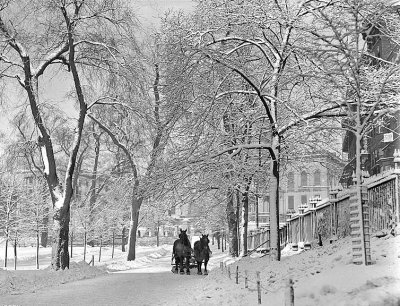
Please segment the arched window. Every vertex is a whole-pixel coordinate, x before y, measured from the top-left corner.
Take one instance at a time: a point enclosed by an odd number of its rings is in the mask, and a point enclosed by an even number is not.
[[[307,172],[303,171],[301,173],[301,186],[303,187],[308,185],[308,176]]]
[[[294,190],[294,172],[289,172],[288,175],[288,190]]]
[[[321,173],[319,169],[315,171],[314,174],[314,186],[321,186]]]
[[[293,210],[294,208],[294,196],[288,196],[288,210]]]

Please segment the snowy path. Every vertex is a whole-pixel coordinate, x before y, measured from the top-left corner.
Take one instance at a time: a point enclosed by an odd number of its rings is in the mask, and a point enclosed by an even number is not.
[[[190,275],[176,275],[170,271],[161,273],[115,273],[101,277],[69,283],[54,288],[41,290],[40,292],[0,298],[0,305],[110,305],[187,305],[190,300],[190,288],[195,287],[202,277],[194,274]]]
[[[144,251],[139,258],[140,264],[132,269],[111,273],[107,275],[89,279],[65,283],[54,287],[40,289],[32,293],[24,293],[16,295],[8,295],[0,297],[0,306],[7,305],[74,305],[138,305],[142,306],[149,305],[200,305],[207,301],[204,305],[209,305],[207,296],[201,292],[201,296],[193,296],[193,288],[201,288],[201,281],[205,277],[197,275],[197,269],[191,269],[191,275],[180,275],[171,273],[171,255],[169,251],[163,251],[161,257],[155,257]],[[211,258],[208,268],[219,267],[219,261],[227,255],[216,250],[216,254]]]

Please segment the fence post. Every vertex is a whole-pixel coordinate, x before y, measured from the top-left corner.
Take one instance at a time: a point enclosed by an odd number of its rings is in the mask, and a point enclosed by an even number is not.
[[[285,306],[294,306],[294,296],[293,281],[290,277],[287,281],[286,285],[285,294]]]
[[[257,286],[258,298],[258,304],[261,304],[261,288],[260,277],[260,273],[258,270],[256,273]]]
[[[220,268],[223,273],[223,262],[221,260],[220,264]]]
[[[229,279],[231,279],[231,275],[230,266],[228,266],[228,275]]]
[[[245,288],[248,288],[248,272],[249,271],[245,270]]]
[[[92,258],[91,263],[93,267],[94,265],[94,255],[92,255]]]
[[[236,266],[236,284],[238,284],[239,272],[238,270],[239,268],[240,267]]]

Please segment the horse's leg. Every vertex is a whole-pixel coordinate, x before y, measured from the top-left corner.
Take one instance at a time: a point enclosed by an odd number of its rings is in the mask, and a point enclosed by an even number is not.
[[[174,257],[175,263],[175,268],[174,273],[178,273],[178,261],[179,263],[178,258],[177,256]]]
[[[184,274],[184,267],[183,269],[184,260],[185,258],[181,256],[180,257],[180,274]]]
[[[205,258],[204,260],[204,264],[205,268],[204,271],[204,275],[208,275],[207,267],[208,259]]]
[[[189,275],[190,275],[190,256],[187,256],[186,259],[186,274]]]
[[[202,262],[197,260],[197,266],[198,272],[197,273],[198,275],[202,275],[201,268],[201,266]]]

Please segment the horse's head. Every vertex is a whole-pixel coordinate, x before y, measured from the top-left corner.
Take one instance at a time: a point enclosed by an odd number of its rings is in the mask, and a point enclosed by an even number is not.
[[[190,245],[190,243],[189,239],[187,235],[187,230],[184,230],[180,229],[180,231],[179,238],[182,244],[186,246]]]
[[[207,246],[208,248],[209,241],[210,243],[208,236],[208,234],[204,235],[203,233],[202,236],[200,239],[200,241],[203,246]]]

